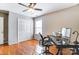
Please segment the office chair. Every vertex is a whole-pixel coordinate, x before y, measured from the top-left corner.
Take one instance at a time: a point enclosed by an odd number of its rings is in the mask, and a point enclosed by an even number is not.
[[[40,42],[43,47],[45,47],[45,51],[41,54],[52,55],[54,54],[50,52],[49,53],[49,48],[52,44],[49,36],[45,37],[43,37],[43,35],[39,33],[39,34],[41,38]]]

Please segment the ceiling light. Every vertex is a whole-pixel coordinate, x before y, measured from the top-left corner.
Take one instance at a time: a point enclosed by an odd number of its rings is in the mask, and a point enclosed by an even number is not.
[[[29,8],[28,12],[34,13],[34,9],[30,8]]]

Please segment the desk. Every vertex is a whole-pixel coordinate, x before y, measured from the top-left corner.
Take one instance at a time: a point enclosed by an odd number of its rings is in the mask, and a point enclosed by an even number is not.
[[[60,40],[60,42],[58,42],[56,41],[56,37],[52,36],[50,36],[52,42],[55,43],[55,44],[58,49],[57,56],[60,52],[60,55],[62,55],[62,49],[65,48],[72,48],[76,51],[75,54],[79,55],[79,48],[78,50],[79,46],[79,45],[76,45],[72,44],[72,45],[68,43],[69,44],[62,44],[62,39],[64,38],[59,38]]]
[[[62,56],[62,48],[71,48],[76,49],[74,50],[77,52],[73,53],[79,55],[79,48],[78,50],[79,46],[79,45],[57,45],[58,50],[57,55],[60,53]]]
[[[79,45],[57,45],[59,49],[60,48],[79,48]]]

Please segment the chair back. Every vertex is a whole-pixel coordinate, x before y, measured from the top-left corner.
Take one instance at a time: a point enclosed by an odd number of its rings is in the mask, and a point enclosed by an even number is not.
[[[40,32],[39,34],[42,39],[43,39],[43,36]]]
[[[49,45],[53,44],[51,42],[51,38],[49,36],[45,37],[43,37],[43,35],[39,33],[39,34],[41,38],[41,42],[42,46]]]
[[[40,40],[43,46],[44,44],[44,38],[42,34],[40,32],[39,34],[41,38],[41,40]]]

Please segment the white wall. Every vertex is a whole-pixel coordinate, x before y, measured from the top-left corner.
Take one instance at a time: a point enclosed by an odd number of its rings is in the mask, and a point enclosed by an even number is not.
[[[63,27],[71,28],[72,29],[72,32],[76,30],[79,31],[79,5],[76,6],[68,9],[62,10],[60,11],[52,13],[39,17],[38,18],[42,18],[43,19],[43,33],[44,35],[49,35],[52,34],[52,32],[57,32],[57,31],[60,31],[60,30]],[[74,41],[75,37],[73,38]],[[36,19],[37,19],[37,18]],[[73,35],[72,35],[73,36]]]
[[[18,43],[18,42],[27,40],[29,36],[31,39],[32,33],[28,34],[28,33],[25,34],[26,38],[25,39],[23,38],[22,40],[22,36],[20,40],[21,41],[17,41],[19,40],[18,37],[18,19],[22,18],[20,19],[26,19],[28,23],[29,20],[32,22],[32,19],[31,18],[20,15],[17,14],[12,12],[9,12],[9,16],[8,29],[8,41],[9,45],[13,44]],[[32,27],[31,26],[31,28],[32,28]],[[32,30],[31,29],[31,31],[32,31]],[[32,23],[31,23],[31,24],[32,24]]]

